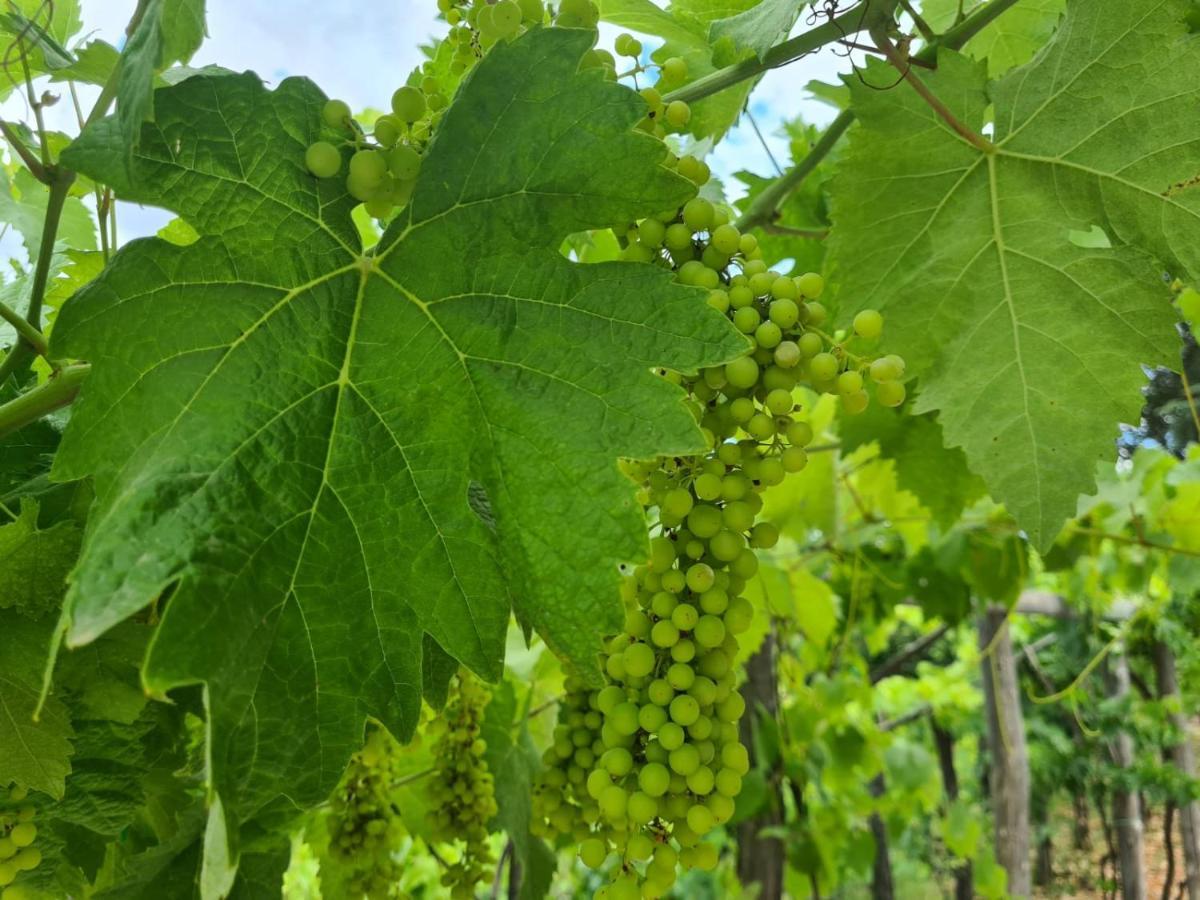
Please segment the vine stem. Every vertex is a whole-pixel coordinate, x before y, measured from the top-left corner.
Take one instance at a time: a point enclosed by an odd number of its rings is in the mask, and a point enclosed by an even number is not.
[[[20,338],[26,342],[38,354],[45,357],[48,351],[46,339],[42,332],[35,328],[22,316],[6,304],[0,301],[0,317],[9,323],[17,332]]]
[[[784,201],[811,173],[829,153],[854,121],[856,115],[850,110],[844,110],[837,116],[810,150],[799,162],[781,176],[770,183],[751,203],[736,223],[736,227],[743,232],[753,227],[773,221]]]
[[[892,0],[877,10],[852,9],[804,33],[775,45],[760,57],[754,57],[713,72],[662,96],[664,104],[674,101],[694,102],[772,69],[786,65],[828,44],[842,40],[865,29],[879,17],[890,16],[897,0]]]
[[[24,142],[13,126],[6,121],[0,120],[0,131],[11,146],[37,180],[48,184],[49,177],[44,166],[34,153]]]
[[[28,325],[40,334],[41,312],[58,230],[64,205],[75,177],[72,171],[55,167],[50,171],[52,176],[40,243],[32,282],[29,306],[25,319]],[[33,349],[29,343],[17,342],[0,365],[0,384],[4,383],[10,375],[20,371],[31,360]]]
[[[958,135],[984,153],[991,154],[996,151],[995,145],[961,121],[946,105],[913,71],[913,67],[907,59],[903,58],[882,27],[871,29],[871,34],[879,50],[891,64],[941,119],[949,125]]]
[[[828,154],[856,117],[852,109],[847,109],[840,113],[806,156],[791,169],[766,188],[747,208],[735,225],[743,231],[775,220],[784,201],[804,180]],[[1016,4],[1019,0],[993,0],[945,32],[935,41],[930,43],[912,58],[915,63],[931,63],[935,61],[938,48],[958,49],[1003,13]],[[738,67],[734,66],[718,71],[707,79]],[[837,131],[832,140],[825,139],[831,131]],[[785,47],[786,42],[775,49]],[[694,85],[706,79],[699,79]]]
[[[72,402],[92,367],[88,363],[69,365],[56,370],[46,382],[0,406],[0,438]]]

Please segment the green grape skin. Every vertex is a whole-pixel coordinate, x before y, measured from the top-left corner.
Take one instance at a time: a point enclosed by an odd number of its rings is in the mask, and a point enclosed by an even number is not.
[[[659,763],[648,763],[641,768],[638,775],[638,784],[642,792],[651,798],[657,798],[666,793],[670,779],[666,767]]]
[[[591,838],[582,842],[580,846],[580,859],[590,868],[594,870],[601,867],[608,855],[608,849],[604,841],[598,838]]]
[[[305,163],[310,173],[319,178],[330,178],[337,174],[341,167],[342,161],[341,156],[334,144],[324,141],[317,141],[310,145],[305,151]]]
[[[396,178],[408,181],[416,178],[419,172],[421,164],[421,156],[409,146],[402,144],[398,144],[390,149],[386,155],[387,168]]]
[[[691,110],[688,104],[683,101],[676,100],[669,103],[666,108],[664,115],[665,120],[670,127],[674,129],[681,129],[687,126],[691,118]]]
[[[896,381],[885,381],[876,385],[875,390],[876,398],[881,405],[887,407],[898,407],[904,402],[906,395],[906,390],[903,383]]]
[[[877,310],[867,309],[858,313],[854,318],[852,327],[856,334],[868,340],[873,340],[881,335],[883,327],[883,317]]]
[[[342,100],[332,99],[325,102],[322,108],[321,114],[322,120],[327,127],[344,130],[348,129],[352,114],[349,106]]]
[[[688,71],[686,63],[682,58],[676,57],[672,57],[665,60],[661,68],[661,77],[666,81],[670,83],[675,83],[682,82],[687,76]]]
[[[401,121],[407,123],[413,123],[422,117],[426,110],[426,101],[424,96],[418,88],[406,85],[397,89],[393,94],[391,100],[391,107],[394,115]]]

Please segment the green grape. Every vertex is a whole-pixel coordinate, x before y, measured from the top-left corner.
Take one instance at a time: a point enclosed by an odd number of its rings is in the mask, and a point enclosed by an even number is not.
[[[638,790],[630,795],[626,810],[629,817],[635,824],[644,825],[650,822],[658,813],[658,805],[656,800],[644,791]]]
[[[665,794],[669,785],[670,777],[667,768],[660,763],[648,763],[641,768],[638,775],[638,785],[642,792],[651,798],[657,798]]]
[[[521,10],[523,21],[530,24],[538,23],[542,23],[545,13],[545,8],[541,0],[518,0],[518,4]]]
[[[628,677],[640,678],[649,674],[654,669],[655,661],[655,654],[653,648],[644,643],[635,643],[626,648],[623,655],[625,672]]]
[[[349,129],[352,115],[350,108],[344,101],[332,99],[325,102],[322,108],[321,114],[324,124],[331,128],[344,129]]]
[[[376,121],[373,128],[373,136],[380,145],[386,148],[390,148],[398,142],[402,129],[402,124],[396,117],[389,115],[382,115]]]
[[[38,868],[42,860],[42,852],[35,846],[27,846],[19,851],[13,859],[12,863],[18,870],[29,871]]]
[[[840,374],[837,379],[837,391],[844,396],[861,391],[864,383],[861,373],[852,370],[848,370]]]
[[[589,868],[598,869],[602,866],[608,854],[608,849],[604,841],[598,838],[591,838],[582,842],[580,846],[580,858]]]
[[[333,144],[323,141],[317,141],[310,145],[305,151],[305,164],[309,171],[318,178],[328,178],[337,174],[341,167],[341,155]]]
[[[669,126],[675,129],[682,129],[687,125],[691,117],[691,110],[688,104],[683,101],[676,100],[669,103],[666,108],[664,117]]]
[[[411,146],[400,144],[389,150],[385,157],[388,170],[398,179],[411,180],[416,178],[421,165],[421,157]]]
[[[523,18],[523,13],[518,3],[513,0],[499,0],[492,6],[492,21],[495,28],[501,35],[508,36],[516,33],[520,26]]]
[[[760,371],[757,363],[750,357],[742,357],[725,365],[725,374],[728,382],[732,387],[745,389],[752,387],[758,380]]]
[[[12,857],[17,853],[17,849],[9,837],[5,836],[0,836],[0,861],[6,860]]]
[[[676,57],[671,57],[664,61],[661,68],[661,78],[670,83],[676,83],[681,82],[687,77],[688,71],[686,63],[682,58]]]
[[[875,391],[878,402],[884,407],[898,407],[904,402],[906,395],[906,390],[903,383],[896,381],[886,381],[877,385]]]
[[[809,364],[809,372],[816,381],[828,381],[837,376],[839,366],[837,358],[833,354],[826,352],[821,352],[812,357]]]
[[[397,89],[393,94],[391,100],[391,106],[393,113],[402,123],[414,123],[423,116],[426,110],[426,101],[424,96],[418,88],[406,85]]]
[[[9,837],[15,847],[20,848],[24,848],[30,846],[36,838],[38,831],[37,826],[31,822],[23,822],[14,826],[9,833]]]
[[[860,389],[856,392],[841,395],[842,402],[842,406],[846,413],[853,415],[863,412],[869,404],[869,397],[866,391]]]
[[[799,276],[796,280],[797,287],[801,296],[809,300],[815,300],[819,298],[824,288],[824,280],[819,274],[810,272]]]
[[[854,318],[853,325],[854,332],[864,338],[870,340],[877,338],[881,335],[883,327],[883,317],[878,311],[871,309],[860,311]]]

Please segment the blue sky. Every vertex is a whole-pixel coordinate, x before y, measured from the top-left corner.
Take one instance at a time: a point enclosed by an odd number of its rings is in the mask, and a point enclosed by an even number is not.
[[[445,26],[437,21],[435,0],[404,0],[355,4],[310,0],[208,0],[208,39],[193,61],[194,65],[218,64],[234,70],[253,70],[270,83],[291,75],[306,75],[318,83],[327,94],[345,99],[354,108],[385,108],[393,90],[422,59],[418,47],[430,37],[442,34]],[[803,86],[812,79],[834,81],[846,63],[829,49],[767,74],[752,98],[752,112],[780,165],[787,165],[787,145],[777,134],[780,122],[800,113],[810,122],[827,123],[834,114],[830,108],[808,98]],[[729,189],[737,187],[728,176],[742,167],[765,175],[772,172],[767,153],[745,121],[720,144],[708,162]],[[134,2],[130,0],[83,0],[85,32],[118,44]],[[152,233],[170,218],[165,212],[125,206],[118,213],[121,240]],[[77,130],[68,102],[48,111],[51,125],[73,133]],[[6,118],[28,118],[22,101],[16,96],[0,106]],[[618,30],[603,26],[602,43],[610,46]],[[21,249],[6,238],[0,245],[0,252]]]

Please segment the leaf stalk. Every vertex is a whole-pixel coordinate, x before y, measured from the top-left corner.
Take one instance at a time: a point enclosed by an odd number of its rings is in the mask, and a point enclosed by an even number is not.
[[[55,371],[48,381],[0,406],[0,438],[25,426],[72,402],[91,369],[89,364],[82,363],[65,366]]]

